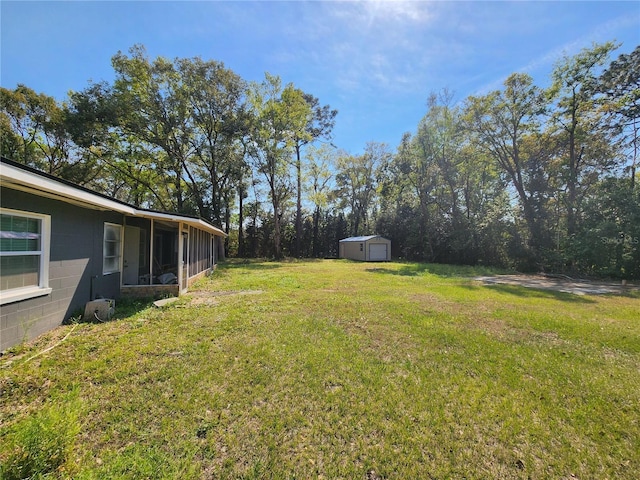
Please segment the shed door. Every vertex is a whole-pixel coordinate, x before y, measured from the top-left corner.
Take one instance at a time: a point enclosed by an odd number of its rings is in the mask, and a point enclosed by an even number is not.
[[[387,244],[369,244],[369,261],[387,261]]]

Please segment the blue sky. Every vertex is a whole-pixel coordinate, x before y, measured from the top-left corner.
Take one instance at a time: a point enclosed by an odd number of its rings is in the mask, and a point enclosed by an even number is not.
[[[539,86],[545,86],[554,63],[564,55],[572,55],[591,44],[614,40],[623,44],[613,55],[631,52],[640,42],[640,1],[573,2],[353,1],[288,1],[208,1],[180,2],[176,1],[42,2],[1,0],[0,4],[1,22],[0,85],[14,89],[18,82],[64,101],[68,90],[82,90],[90,81],[113,80],[110,58],[119,51],[125,52],[136,43],[144,44],[150,57],[196,57],[220,61],[248,81],[262,81],[265,71],[275,74],[339,110],[332,143],[354,154],[360,153],[368,141],[387,142],[393,151],[406,131],[413,132],[425,112],[428,95],[448,87],[458,100],[498,88],[506,77],[513,72],[528,72]]]

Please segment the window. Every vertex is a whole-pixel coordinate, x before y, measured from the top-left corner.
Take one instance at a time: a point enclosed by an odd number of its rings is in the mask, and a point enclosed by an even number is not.
[[[360,252],[363,252],[363,248],[364,244],[362,243],[361,242],[359,246],[360,248]]]
[[[52,291],[48,286],[48,276],[50,233],[50,216],[6,209],[0,209],[0,304],[8,303],[48,294]]]
[[[120,271],[121,245],[122,233],[122,229],[121,225],[105,223],[104,228],[103,257],[103,274],[115,273]]]

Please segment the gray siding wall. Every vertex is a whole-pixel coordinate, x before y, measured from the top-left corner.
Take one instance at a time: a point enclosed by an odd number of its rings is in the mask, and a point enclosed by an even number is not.
[[[49,287],[53,288],[50,295],[2,305],[0,309],[0,351],[33,338],[60,325],[74,314],[82,311],[86,302],[99,297],[116,298],[119,292],[120,280],[120,273],[102,275],[102,258],[104,222],[123,224],[122,215],[112,212],[102,212],[85,208],[7,188],[2,188],[2,206],[6,208],[49,215],[51,216],[51,229],[49,279]]]

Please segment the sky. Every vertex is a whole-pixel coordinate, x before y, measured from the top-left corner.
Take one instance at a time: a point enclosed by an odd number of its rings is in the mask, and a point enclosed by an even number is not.
[[[135,43],[144,45],[150,58],[197,58],[220,61],[247,81],[261,82],[266,72],[279,76],[284,84],[290,83],[338,110],[332,143],[352,154],[362,153],[368,141],[385,142],[394,151],[405,132],[413,133],[426,112],[428,95],[449,89],[458,103],[471,95],[482,95],[499,88],[508,75],[519,71],[530,74],[538,86],[547,86],[552,68],[562,59],[594,44],[613,40],[621,44],[611,58],[633,51],[640,43],[640,1],[556,1],[552,2],[458,1],[133,1],[0,1],[0,86],[13,89],[20,83],[64,102],[68,92],[84,90],[91,82],[114,80],[111,57],[120,51],[126,53]]]

